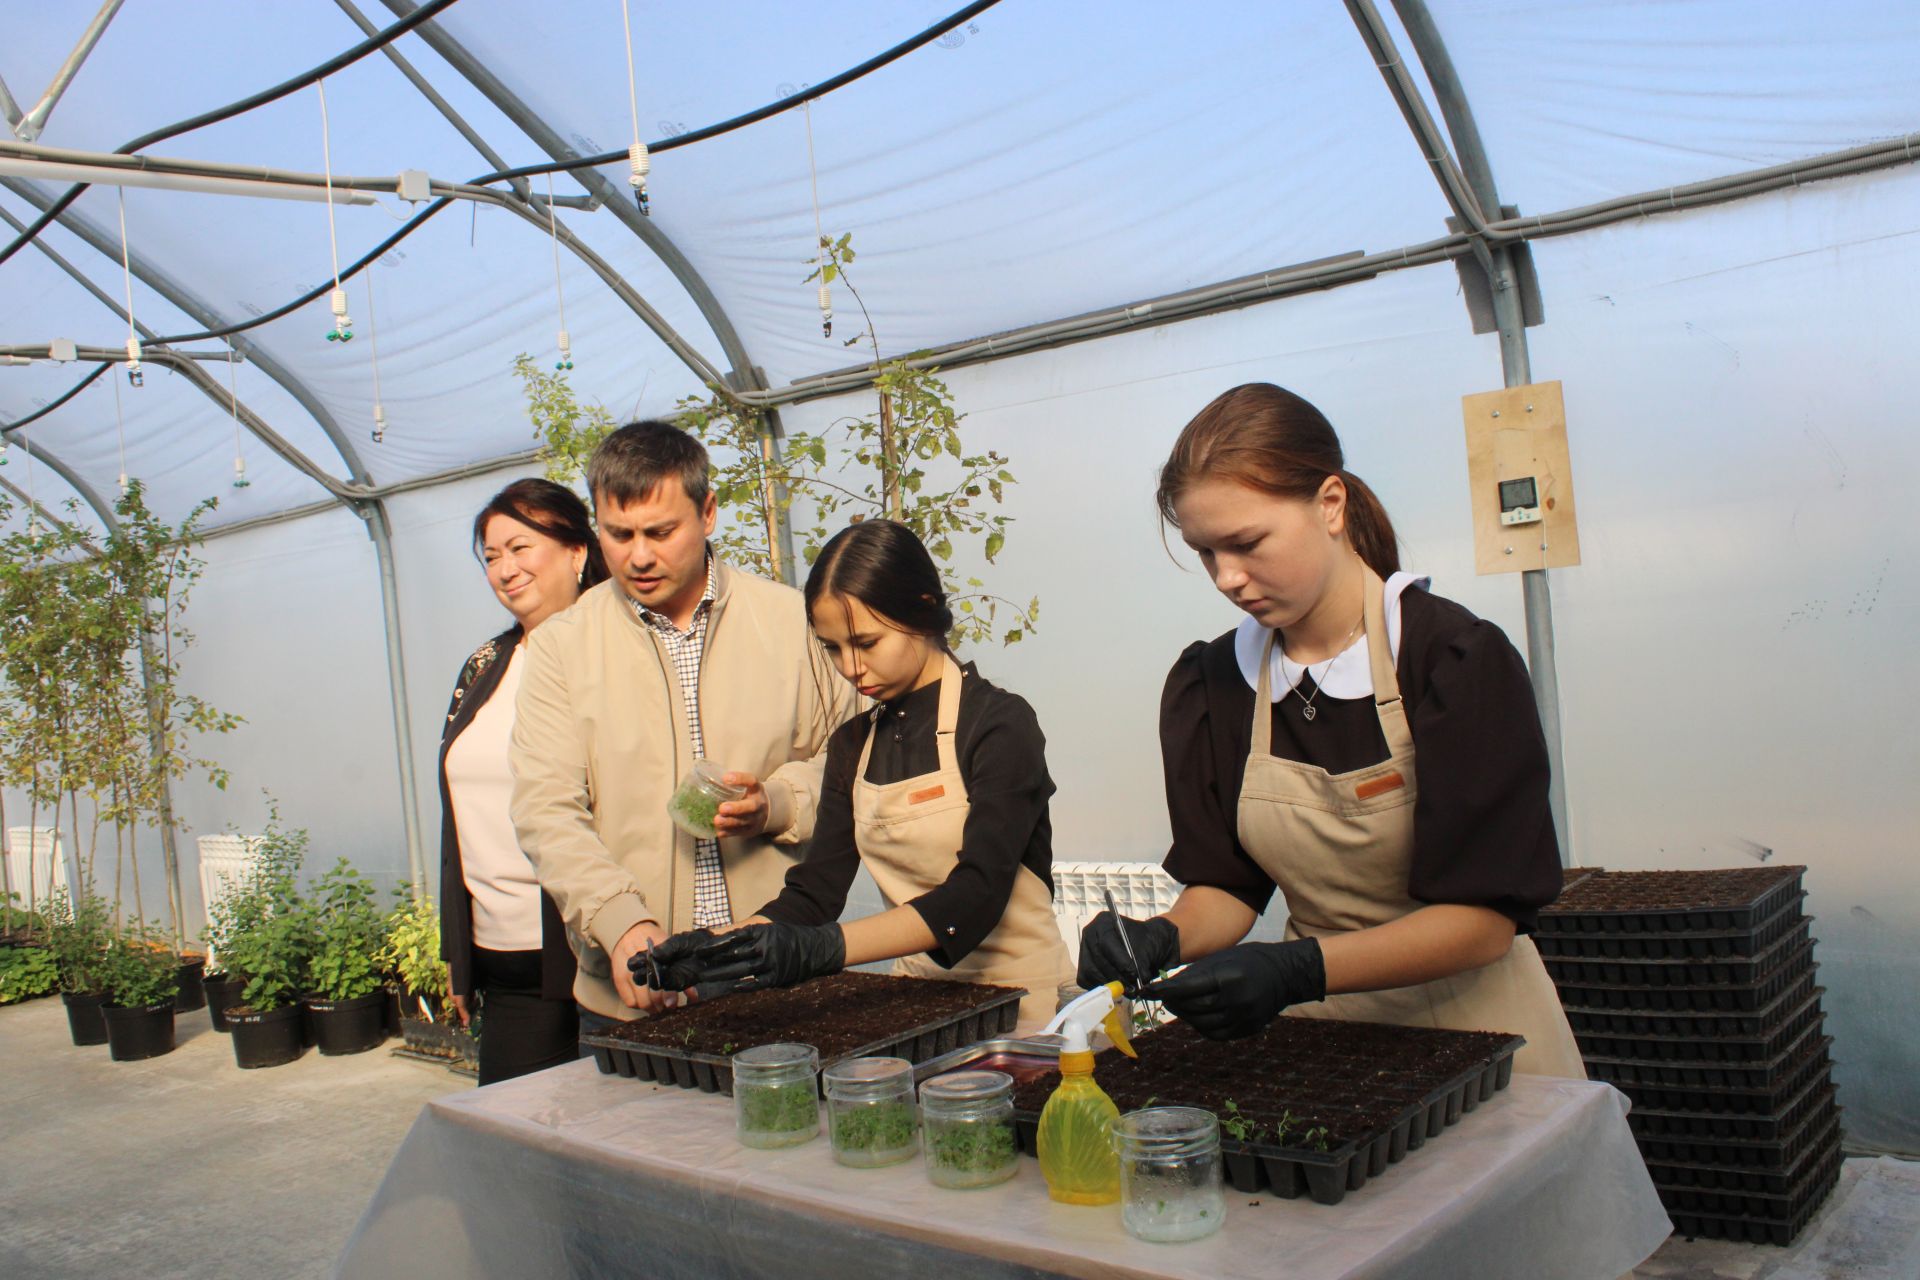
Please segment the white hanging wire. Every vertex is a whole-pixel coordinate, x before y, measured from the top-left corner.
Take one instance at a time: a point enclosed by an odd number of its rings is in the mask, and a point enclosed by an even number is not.
[[[564,371],[571,370],[574,366],[571,354],[570,339],[566,318],[563,286],[562,281],[560,248],[557,236],[557,228],[552,177],[550,172],[546,177],[548,198],[548,214],[554,261],[554,270],[558,305],[559,327],[557,342],[559,357],[554,366],[556,370]]]
[[[829,261],[828,249],[829,243],[823,230],[817,179],[810,102],[802,104],[805,123],[813,210],[816,227],[816,247],[822,275],[818,290],[818,300],[824,337],[832,337],[832,304],[831,287],[824,273]]]
[[[370,435],[374,444],[384,443],[386,423],[381,393],[377,339],[377,321],[374,298],[374,264],[370,261],[366,270],[366,283],[368,298],[369,344],[372,356],[373,406],[373,427]]]
[[[238,353],[230,341],[227,360],[230,397],[230,408],[234,430],[234,477],[232,484],[235,489],[249,487],[250,483],[246,474],[244,455],[242,451],[242,429],[237,404],[237,392],[235,380],[235,366]]]
[[[323,79],[316,82],[320,101],[323,143],[323,162],[326,184],[326,201],[334,285],[329,298],[330,310],[334,320],[334,328],[326,334],[327,340],[344,342],[352,340],[352,323],[348,310],[347,296],[340,280],[330,155],[330,127]]]
[[[116,429],[118,441],[119,471],[118,482],[120,495],[125,496],[129,486],[129,479],[127,474],[122,401],[118,381],[108,378],[113,385],[116,415]]]
[[[125,188],[118,189],[119,203],[119,221],[122,244],[123,274],[129,330],[126,347],[127,353],[127,372],[129,384],[137,388],[143,385],[144,377],[141,365],[141,349],[135,324],[125,206]]]
[[[632,123],[632,142],[629,148],[629,184],[634,189],[637,206],[641,214],[650,216],[647,188],[647,179],[650,172],[650,159],[647,147],[641,139],[637,108],[637,94],[629,0],[622,0],[623,27],[625,32],[629,87],[630,111]]]

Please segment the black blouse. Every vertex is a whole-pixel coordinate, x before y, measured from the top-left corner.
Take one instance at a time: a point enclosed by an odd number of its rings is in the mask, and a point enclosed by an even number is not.
[[[1401,642],[1396,669],[1416,751],[1417,792],[1409,896],[1420,902],[1480,905],[1512,918],[1521,933],[1532,932],[1539,908],[1555,900],[1562,878],[1548,800],[1549,763],[1526,668],[1504,632],[1453,602],[1412,586],[1400,596]],[[1254,692],[1241,673],[1232,633],[1190,646],[1173,666],[1163,693],[1160,728],[1173,843],[1164,867],[1181,884],[1218,887],[1263,912],[1276,886],[1238,842],[1236,811],[1250,745]],[[1338,699],[1323,693],[1314,698],[1315,719],[1302,717],[1302,698],[1289,694],[1273,706],[1272,752],[1338,774],[1378,764],[1388,753],[1372,698]],[[1303,697],[1316,693],[1310,674],[1298,686]]]
[[[970,662],[961,666],[964,674],[955,739],[955,758],[970,799],[957,864],[943,883],[911,901],[938,941],[927,954],[938,964],[950,968],[971,953],[1002,920],[1020,866],[1033,871],[1051,889],[1051,831],[1048,802],[1055,789],[1045,766],[1043,734],[1027,701],[984,680]],[[933,683],[844,724],[830,737],[813,839],[805,859],[789,870],[782,893],[758,913],[784,923],[823,924],[838,920],[859,864],[852,810],[852,786],[870,726],[878,725],[864,780],[882,786],[935,772],[939,767],[936,736],[940,682]]]

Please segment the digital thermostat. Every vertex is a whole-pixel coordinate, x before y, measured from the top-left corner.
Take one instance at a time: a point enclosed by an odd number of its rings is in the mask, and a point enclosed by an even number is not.
[[[1537,482],[1534,476],[1498,481],[1500,522],[1504,527],[1537,523],[1542,519]]]

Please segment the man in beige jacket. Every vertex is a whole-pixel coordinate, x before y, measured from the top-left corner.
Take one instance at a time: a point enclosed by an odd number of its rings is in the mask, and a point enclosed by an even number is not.
[[[511,747],[513,822],[542,886],[557,902],[579,964],[574,993],[588,1025],[652,1011],[663,997],[633,980],[627,961],[676,931],[747,917],[776,895],[813,829],[824,749],[831,732],[859,709],[850,688],[830,670],[810,633],[800,592],[728,567],[708,548],[716,517],[705,449],[670,423],[644,422],[621,427],[598,447],[586,473],[611,577],[529,635]],[[720,806],[716,840],[697,840],[672,825],[666,806],[679,780],[698,756],[716,761],[747,795]]]

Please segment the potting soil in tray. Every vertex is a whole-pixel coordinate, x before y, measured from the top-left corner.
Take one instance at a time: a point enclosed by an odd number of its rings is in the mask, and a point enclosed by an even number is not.
[[[1212,1111],[1222,1120],[1222,1145],[1228,1180],[1242,1194],[1267,1189],[1284,1198],[1297,1198],[1303,1191],[1322,1204],[1335,1204],[1507,1084],[1521,1037],[1499,1033],[1449,1031],[1282,1016],[1257,1036],[1230,1042],[1207,1041],[1179,1021],[1139,1035],[1132,1041],[1140,1056],[1130,1060],[1111,1050],[1100,1055],[1094,1077],[1123,1112],[1150,1106],[1193,1106]],[[1015,1087],[1016,1129],[1023,1151],[1036,1155],[1039,1114],[1061,1078],[1050,1071]]]
[[[583,1036],[601,1071],[731,1095],[733,1052],[768,1043],[797,1042],[818,1049],[822,1067],[843,1059],[871,1055],[899,1057],[917,1063],[963,1046],[1011,1032],[1025,989],[982,984],[911,978],[861,972],[846,972],[790,988],[763,990],[724,997],[624,1023],[605,1034]]]
[[[1566,882],[1559,898],[1539,913],[1540,933],[1716,931],[1754,928],[1796,897],[1800,890],[1804,866],[1692,871],[1599,872]]]

